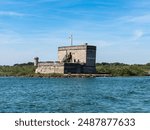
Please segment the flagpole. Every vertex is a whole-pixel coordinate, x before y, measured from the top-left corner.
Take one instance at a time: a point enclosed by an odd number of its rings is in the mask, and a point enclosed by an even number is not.
[[[73,35],[71,35],[70,37],[71,47],[73,44]]]

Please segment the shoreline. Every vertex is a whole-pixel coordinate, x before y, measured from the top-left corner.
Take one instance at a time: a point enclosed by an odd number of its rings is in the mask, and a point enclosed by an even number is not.
[[[18,78],[16,77],[20,78],[18,77],[27,78],[89,78],[104,77],[113,77],[111,78],[116,77],[146,77],[150,76],[150,75],[146,75],[140,76],[139,75],[135,76],[113,76],[110,74],[67,74],[61,75],[63,74],[59,75],[61,74],[57,75],[56,74],[52,75],[49,75],[40,74],[36,75],[29,75],[31,76],[27,75],[4,75],[2,76],[1,74],[0,78],[3,77],[13,77],[11,78],[15,77]]]
[[[84,78],[99,77],[114,77],[112,75],[108,74],[59,74],[53,73],[55,74],[40,74],[26,75],[0,75],[0,77],[31,77],[35,78],[33,77],[37,78],[35,77],[40,78],[75,78],[73,77],[80,78]]]

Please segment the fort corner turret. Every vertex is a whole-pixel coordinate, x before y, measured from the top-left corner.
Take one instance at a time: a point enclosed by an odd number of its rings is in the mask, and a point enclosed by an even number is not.
[[[38,66],[39,58],[40,57],[34,57],[34,66]]]
[[[38,66],[36,70],[36,73],[47,73],[45,74],[52,73],[59,73],[66,74],[70,73],[74,74],[79,73],[77,74],[84,73],[82,74],[95,73],[96,71],[96,66],[95,68],[96,58],[96,46],[88,45],[87,43],[83,45],[70,46],[66,46],[58,47],[58,61],[56,62],[38,62]]]
[[[38,57],[34,57],[34,66],[38,66],[39,58]]]

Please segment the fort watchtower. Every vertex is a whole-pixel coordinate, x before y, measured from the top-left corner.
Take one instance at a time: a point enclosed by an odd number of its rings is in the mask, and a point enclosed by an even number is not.
[[[70,63],[81,64],[82,66],[82,72],[85,73],[95,73],[95,69],[96,57],[96,46],[93,46],[89,45],[86,43],[85,45],[71,46],[67,46],[59,47],[58,50],[58,61],[61,62]],[[69,56],[70,54],[70,59],[69,61],[65,61],[67,57],[67,55]]]

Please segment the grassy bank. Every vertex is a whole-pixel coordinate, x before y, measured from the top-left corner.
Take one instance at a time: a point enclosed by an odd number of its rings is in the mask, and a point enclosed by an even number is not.
[[[31,76],[29,77],[34,76],[35,68],[34,66],[30,65],[27,65],[23,66],[0,66],[0,76]]]
[[[139,64],[131,65],[119,63],[97,63],[96,65],[96,69],[98,74],[108,74],[112,76],[147,76],[149,71],[150,71],[150,63],[143,65],[137,65]],[[63,75],[61,74],[45,74],[47,75],[39,74],[35,74],[35,69],[37,68],[32,65],[34,64],[30,62],[26,64],[16,64],[13,66],[0,66],[0,76],[18,76],[35,77],[63,77]]]

